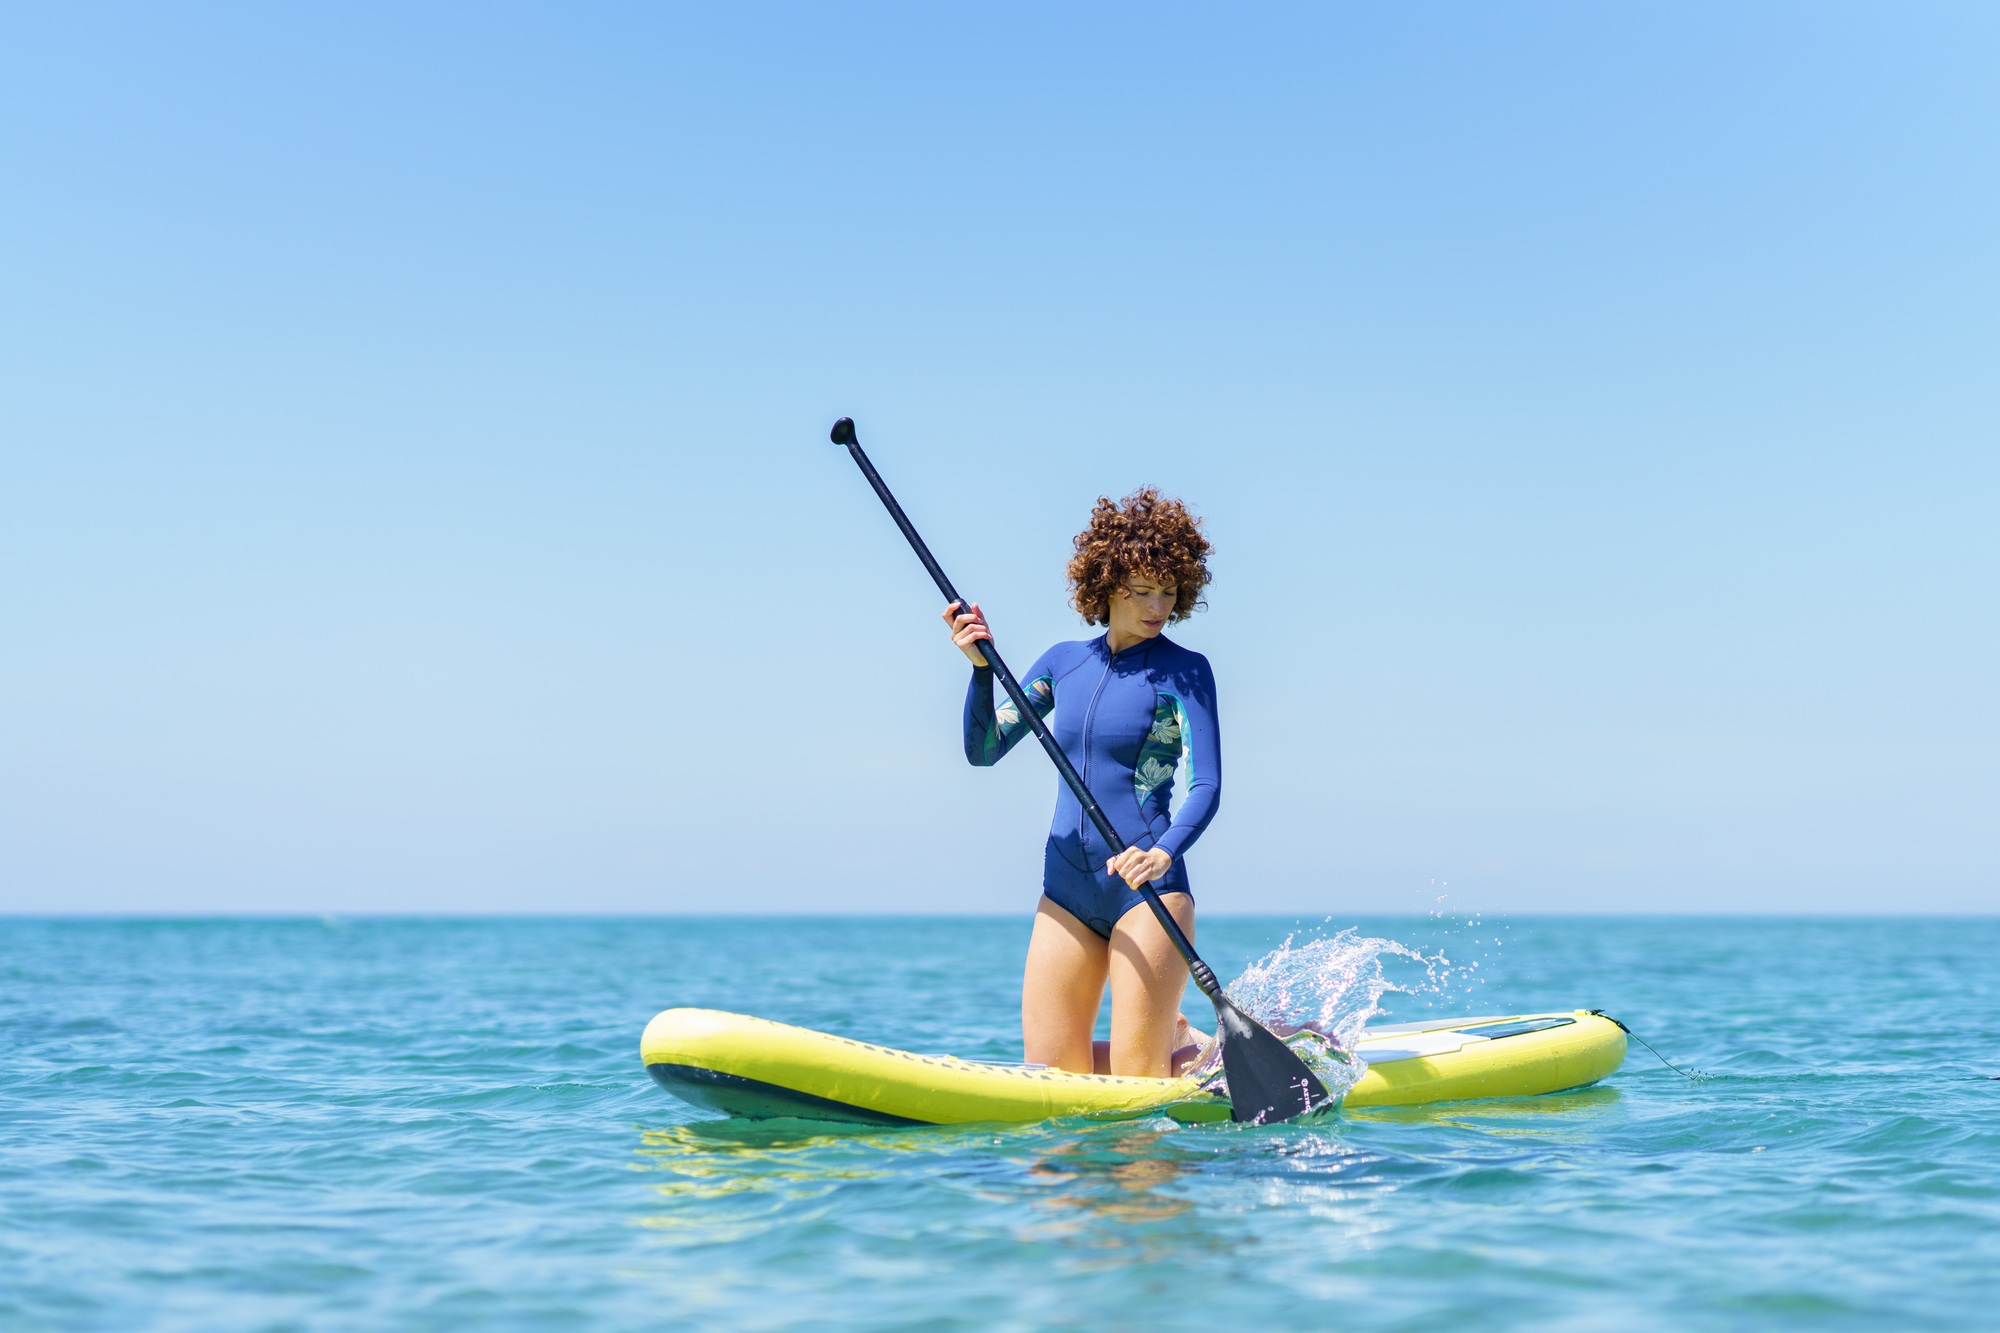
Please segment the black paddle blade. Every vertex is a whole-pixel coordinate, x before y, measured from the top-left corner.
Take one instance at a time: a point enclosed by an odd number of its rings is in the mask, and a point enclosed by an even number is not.
[[[1330,1099],[1326,1088],[1284,1042],[1218,993],[1212,996],[1217,1016],[1217,1032],[1233,1117],[1236,1122],[1275,1123],[1293,1119],[1325,1104]]]

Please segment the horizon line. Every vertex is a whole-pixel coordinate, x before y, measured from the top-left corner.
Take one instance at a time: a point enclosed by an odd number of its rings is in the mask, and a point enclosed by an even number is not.
[[[860,909],[841,912],[758,911],[573,911],[564,909],[489,911],[458,910],[366,911],[323,910],[131,911],[105,909],[57,912],[0,909],[0,920],[56,922],[154,921],[159,922],[240,921],[296,922],[449,920],[454,921],[568,920],[580,921],[726,920],[867,921],[1020,921],[1024,916],[1017,912],[903,912]],[[1681,921],[1686,920],[1838,921],[1865,920],[2000,920],[2000,910],[1841,910],[1544,911],[1510,911],[1499,909],[1469,909],[1461,911],[1369,911],[1347,914],[1354,920],[1386,919],[1425,920],[1483,917],[1531,920]],[[1276,912],[1214,912],[1201,917],[1207,921],[1266,921],[1290,919],[1301,922],[1318,913]],[[1326,913],[1321,923],[1332,921],[1338,913]]]

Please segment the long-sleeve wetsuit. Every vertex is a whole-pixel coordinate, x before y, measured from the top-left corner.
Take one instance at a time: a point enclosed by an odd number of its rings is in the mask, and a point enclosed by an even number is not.
[[[1025,673],[1024,689],[1124,842],[1108,848],[1067,785],[1059,782],[1055,813],[1045,855],[1044,894],[1107,939],[1115,922],[1143,898],[1105,868],[1106,861],[1129,846],[1164,849],[1174,858],[1170,869],[1151,883],[1160,894],[1191,891],[1182,857],[1214,816],[1220,797],[1219,741],[1213,676],[1206,658],[1159,635],[1113,655],[1103,637],[1056,644]],[[973,765],[991,766],[1032,730],[1007,697],[996,703],[994,672],[982,666],[974,670],[964,709],[964,751]],[[1189,765],[1186,798],[1177,814],[1170,813],[1176,767],[1184,757]]]

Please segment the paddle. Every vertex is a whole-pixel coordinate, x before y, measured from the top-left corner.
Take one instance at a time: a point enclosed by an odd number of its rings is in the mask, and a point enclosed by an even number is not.
[[[1226,996],[1208,965],[1201,959],[1150,883],[1139,885],[1140,893],[1188,966],[1197,985],[1214,1005],[1222,1060],[1231,1099],[1233,1120],[1264,1123],[1288,1120],[1317,1108],[1329,1099],[1328,1092],[1297,1055]],[[988,639],[978,647],[1107,845],[1119,849],[1134,845],[1118,834],[992,644]],[[859,445],[853,421],[843,417],[832,427],[831,440],[847,449],[947,601],[964,603]]]

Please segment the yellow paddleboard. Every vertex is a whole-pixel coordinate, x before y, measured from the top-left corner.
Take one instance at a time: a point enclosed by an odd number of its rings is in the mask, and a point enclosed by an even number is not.
[[[692,1104],[747,1118],[797,1118],[897,1125],[1036,1121],[1061,1117],[1123,1118],[1160,1112],[1189,1122],[1228,1119],[1228,1102],[1192,1078],[1160,1079],[1074,1074],[1033,1065],[986,1063],[945,1055],[920,1055],[747,1016],[706,1009],[676,1008],[657,1014],[642,1034],[641,1055],[648,1072],[668,1091]],[[1341,1104],[1359,1108],[1470,1099],[1530,1096],[1572,1089],[1600,1080],[1620,1067],[1627,1047],[1619,1024],[1591,1011],[1434,1020],[1366,1029],[1354,1052],[1367,1068]]]

